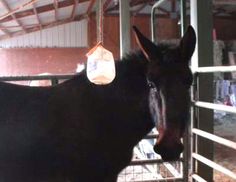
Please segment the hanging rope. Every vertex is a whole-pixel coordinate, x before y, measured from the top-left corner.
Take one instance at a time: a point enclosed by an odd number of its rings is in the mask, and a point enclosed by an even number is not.
[[[99,43],[100,41],[102,45],[103,43],[103,2],[102,4],[103,0],[99,0]]]

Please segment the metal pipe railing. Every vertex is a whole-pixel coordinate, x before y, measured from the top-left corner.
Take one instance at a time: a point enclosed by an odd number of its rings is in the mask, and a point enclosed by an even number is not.
[[[236,72],[236,66],[214,66],[210,67],[199,67],[193,70],[194,73],[208,73],[223,72]]]
[[[187,27],[186,24],[186,13],[187,15],[186,10],[186,0],[180,0],[180,20],[181,24],[180,22],[181,28],[181,36],[183,36],[185,32]]]
[[[151,39],[153,42],[157,41],[157,38],[155,34],[156,30],[156,25],[155,27],[156,23],[156,16],[155,18],[156,9],[160,6],[166,1],[168,0],[161,0],[157,1],[152,7],[151,12]]]
[[[223,111],[227,112],[234,113],[236,114],[236,108],[231,106],[229,106],[218,104],[208,103],[210,102],[207,102],[197,101],[193,103],[194,105],[195,106],[208,109],[215,110]]]
[[[59,74],[57,75],[43,75],[27,76],[6,76],[0,77],[0,81],[23,81],[38,80],[46,80],[59,79],[57,80],[64,79],[69,79],[73,77],[74,76],[76,75],[70,74],[63,74],[59,75]]]
[[[193,152],[192,157],[201,162],[214,169],[222,173],[223,173],[228,176],[231,177],[231,178],[236,180],[236,174],[231,171],[228,169],[208,159],[196,153],[194,153]]]
[[[131,166],[140,165],[159,164],[163,163],[165,162],[161,159],[149,159],[145,160],[143,159],[141,160],[132,160],[129,165]],[[174,162],[183,162],[183,158],[181,158],[176,161]]]
[[[197,135],[205,138],[220,144],[226,146],[235,150],[236,150],[236,142],[231,141],[227,139],[217,136],[207,132],[201,130],[196,128],[194,128],[192,129],[192,133],[193,133]]]
[[[177,182],[181,182],[184,180],[181,178],[166,178],[162,179],[152,180],[148,180],[134,181],[131,182],[174,182],[172,181]]]
[[[193,174],[191,175],[192,179],[196,180],[198,182],[207,182],[207,181],[198,175],[197,174]]]

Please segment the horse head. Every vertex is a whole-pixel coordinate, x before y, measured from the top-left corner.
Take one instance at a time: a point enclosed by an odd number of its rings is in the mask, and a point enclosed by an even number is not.
[[[154,147],[154,151],[161,155],[163,160],[168,161],[179,159],[180,155],[184,148],[181,142],[189,117],[190,97],[189,89],[192,83],[192,74],[189,66],[189,62],[194,51],[196,42],[196,36],[193,28],[189,26],[179,45],[174,47],[160,45],[156,45],[148,39],[135,27],[133,27],[134,29],[136,40],[140,48],[147,59],[148,63],[147,67],[146,76],[150,83],[153,83],[156,91],[152,93],[153,95],[150,107],[150,108],[156,112],[152,112],[153,118],[158,118],[157,127],[159,134],[156,143]]]

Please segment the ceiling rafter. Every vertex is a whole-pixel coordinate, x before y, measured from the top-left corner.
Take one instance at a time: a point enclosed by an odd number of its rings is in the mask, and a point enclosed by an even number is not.
[[[168,15],[171,13],[167,10],[161,7],[158,7],[157,9],[162,12]]]
[[[132,7],[144,4],[149,4],[157,1],[153,0],[132,0],[130,3],[130,7]],[[108,13],[112,11],[119,10],[119,3],[115,4],[113,5],[115,6],[106,9],[106,13]]]
[[[4,27],[1,27],[0,29],[3,33],[4,32],[5,35],[9,37],[11,37],[12,36],[10,32]]]
[[[147,4],[156,2],[156,0],[132,0],[130,3],[131,8],[132,7],[137,5],[144,4],[144,3]]]
[[[97,0],[90,0],[89,7],[88,5],[87,12],[86,12],[88,16],[92,11],[92,9],[96,1]]]
[[[113,0],[107,0],[104,2],[103,9],[105,12],[106,10],[109,6],[112,1]]]
[[[57,21],[49,22],[51,23],[42,24],[42,29],[52,28],[53,27],[65,24],[72,22],[73,21],[69,18],[66,19]],[[35,32],[40,30],[39,26],[37,25],[27,28],[26,29],[28,33],[30,33]],[[74,20],[77,21],[79,21],[83,19],[87,18],[87,14],[85,13],[86,14],[82,14],[75,16]],[[21,31],[13,32],[11,35],[11,37],[15,37],[17,36],[24,35],[25,33],[22,29]],[[4,36],[0,36],[0,41],[8,38],[8,36],[6,35],[2,35]]]
[[[17,23],[22,29],[25,33],[27,32],[24,26],[16,17],[14,13],[10,15],[13,19],[13,21],[14,19]],[[0,0],[0,1],[5,9],[9,12],[8,13],[12,11],[11,9],[5,0]]]
[[[76,9],[78,5],[78,1],[76,0],[74,0],[73,8],[71,14],[70,19],[73,21],[75,17],[76,13]]]
[[[41,21],[38,14],[37,10],[34,4],[31,6],[33,6],[33,10],[36,17],[37,21],[39,25],[39,28],[42,29],[42,26]]]
[[[28,10],[17,12],[15,13],[15,17],[18,19],[23,18],[25,17],[34,15],[34,10],[32,9],[28,9]],[[54,10],[54,7],[53,2],[52,4],[44,5],[45,6],[36,7],[37,13],[39,14]],[[67,6],[72,6],[74,4],[74,0],[66,0],[62,1],[59,1],[58,4],[58,9],[60,8],[69,7]],[[2,23],[13,20],[14,19],[10,16],[8,16],[0,20],[0,23]],[[79,0],[80,3],[91,1],[89,0]]]
[[[135,16],[148,5],[146,4],[141,4],[143,5],[139,5],[141,6],[137,9],[131,12],[132,15]]]
[[[58,19],[58,0],[53,0],[54,2],[53,3],[55,11],[54,9],[54,17],[56,22]]]

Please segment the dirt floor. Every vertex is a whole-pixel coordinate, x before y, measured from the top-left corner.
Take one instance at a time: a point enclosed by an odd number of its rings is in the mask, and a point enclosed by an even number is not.
[[[216,119],[215,124],[214,130],[216,135],[221,136],[225,138],[233,141],[236,142],[236,114],[226,114]],[[215,162],[234,172],[236,175],[236,151],[227,147],[221,145],[215,144]],[[233,179],[219,172],[215,171],[214,172],[214,181],[217,182],[236,182],[236,180]]]

